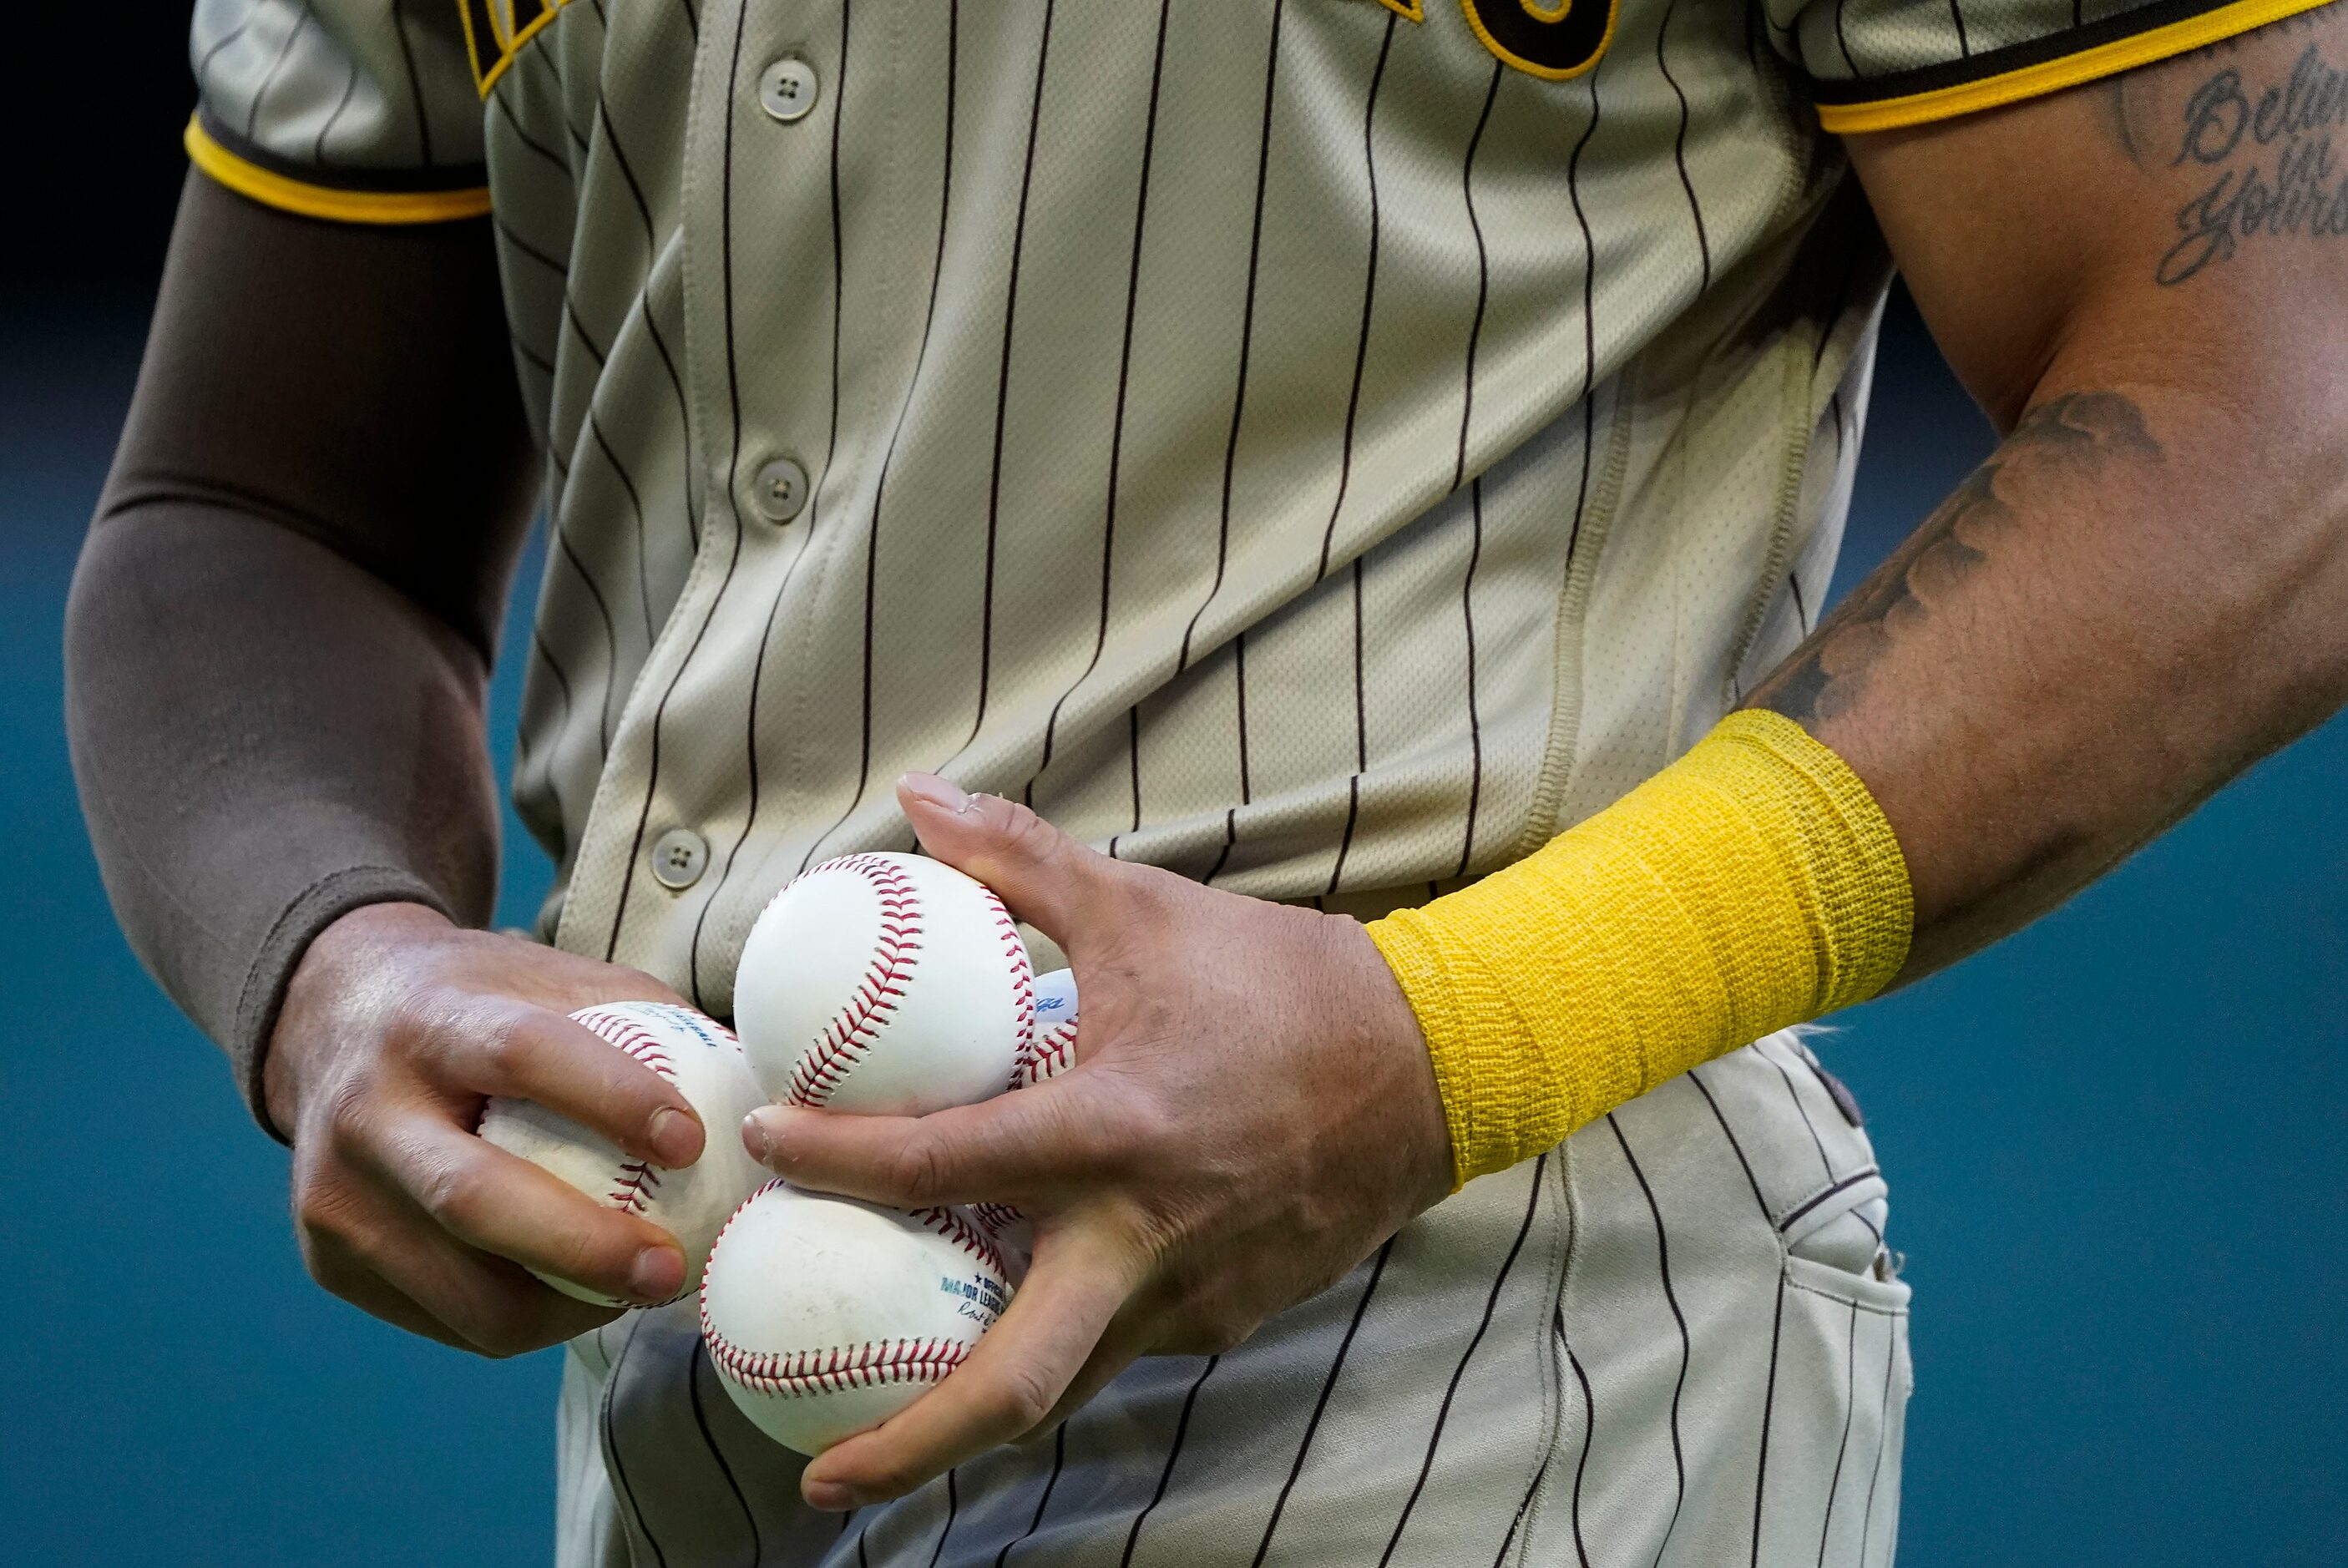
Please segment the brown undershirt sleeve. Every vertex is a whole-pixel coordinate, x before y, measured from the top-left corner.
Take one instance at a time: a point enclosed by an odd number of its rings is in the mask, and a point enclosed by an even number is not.
[[[396,228],[325,223],[268,209],[190,173],[133,406],[73,583],[67,620],[66,716],[84,811],[109,895],[130,944],[164,988],[227,1053],[258,1116],[263,1051],[290,975],[310,939],[342,914],[371,902],[417,901],[469,923],[488,918],[495,886],[498,815],[482,708],[498,624],[532,507],[533,473],[486,220]]]

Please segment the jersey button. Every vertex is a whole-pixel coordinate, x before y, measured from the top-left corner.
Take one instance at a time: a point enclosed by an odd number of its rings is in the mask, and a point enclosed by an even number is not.
[[[808,477],[801,465],[787,458],[778,458],[766,463],[754,478],[754,502],[760,514],[771,521],[781,523],[795,518],[804,507],[808,491]]]
[[[761,74],[758,89],[760,103],[769,116],[779,122],[791,123],[805,118],[817,105],[819,85],[816,71],[807,60],[787,57],[770,63]]]
[[[682,891],[696,883],[706,868],[709,857],[707,841],[690,829],[676,826],[661,835],[651,850],[651,870],[656,881],[672,891]]]

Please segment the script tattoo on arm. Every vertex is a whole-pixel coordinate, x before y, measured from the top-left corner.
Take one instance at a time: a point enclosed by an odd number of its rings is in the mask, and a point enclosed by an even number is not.
[[[2112,88],[2116,134],[2125,152],[2140,169],[2187,170],[2191,192],[2174,213],[2177,236],[2156,264],[2155,279],[2164,286],[2178,285],[2232,259],[2245,244],[2299,237],[2320,242],[2348,237],[2348,177],[2334,135],[2348,140],[2348,67],[2334,64],[2318,42],[2306,43],[2285,71],[2262,63],[2237,40],[2195,56],[2204,72],[2180,100],[2147,72],[2116,78]],[[2295,29],[2313,28],[2314,17],[2281,25]]]
[[[2067,479],[2090,475],[2112,462],[2159,459],[2162,453],[2136,402],[2113,391],[2062,394],[2028,410],[1992,458],[1972,474],[1879,569],[1834,611],[1797,652],[1750,694],[1747,706],[1769,708],[1809,728],[1853,710],[1866,695],[1875,666],[1903,637],[1914,634],[1982,569],[2001,540],[2024,521],[2019,496],[2038,474]]]

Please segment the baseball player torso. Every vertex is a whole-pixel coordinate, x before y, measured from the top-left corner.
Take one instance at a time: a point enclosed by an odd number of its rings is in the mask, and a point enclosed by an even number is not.
[[[563,870],[547,928],[564,947],[645,967],[723,1016],[739,944],[772,891],[816,858],[910,842],[888,782],[916,766],[1023,799],[1096,844],[1241,892],[1372,912],[1509,862],[1667,761],[1797,637],[1826,590],[1865,391],[1866,343],[1889,267],[1840,163],[1790,87],[1762,15],[1730,0],[1622,0],[1601,36],[1563,26],[1486,41],[1461,9],[1329,0],[1201,5],[871,0],[775,6],[605,0],[437,7],[408,0],[403,48],[455,50],[487,82],[486,154],[519,376],[547,449],[551,537],[527,699],[518,797]],[[211,48],[211,115],[232,128],[242,109],[324,139],[342,81],[301,68],[310,46],[287,25]]]
[[[382,17],[286,0],[201,0],[199,142],[252,166],[448,185],[448,211],[493,211],[520,384],[546,449],[550,535],[516,789],[561,872],[544,929],[564,947],[645,967],[722,1017],[747,928],[774,890],[816,859],[911,842],[888,785],[911,767],[1020,799],[1105,849],[1248,892],[1372,914],[1493,870],[1621,794],[1695,738],[1807,629],[1832,573],[1888,263],[1867,211],[1785,64],[1818,18],[1718,0],[1622,0],[1608,8],[1338,1],[403,0]],[[564,1563],[1323,1562],[1888,1561],[1896,1507],[1906,1288],[1886,1276],[1873,1157],[1797,1041],[1751,1047],[1430,1212],[1342,1284],[1222,1359],[1144,1362],[1048,1443],[1001,1452],[845,1528],[793,1502],[797,1460],[741,1425],[680,1312],[634,1314],[575,1346],[564,1377],[560,1556]]]

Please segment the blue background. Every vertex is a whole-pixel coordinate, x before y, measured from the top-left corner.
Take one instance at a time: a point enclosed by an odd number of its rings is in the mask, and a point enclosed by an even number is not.
[[[2348,972],[2348,725],[2338,721],[2265,764],[2067,909],[1952,972],[1855,1012],[1824,1051],[1865,1102],[1893,1187],[1894,1233],[1919,1295],[1901,1560],[1911,1567],[2054,1563],[2338,1564],[2348,1555],[2348,1083],[2340,987]],[[12,1277],[0,1295],[0,1559],[28,1563],[507,1563],[545,1561],[551,1546],[554,1354],[492,1365],[407,1337],[328,1299],[304,1276],[285,1218],[284,1156],[248,1122],[218,1056],[159,995],[115,932],[79,826],[61,732],[59,639],[65,585],[134,375],[144,305],[58,298],[0,320],[0,806],[13,872],[0,913],[7,1193],[0,1221]],[[1839,589],[1848,586],[1988,449],[1988,432],[1905,313],[1894,313]],[[502,919],[525,923],[548,880],[544,861],[510,821]],[[501,751],[514,718],[519,660],[505,662],[493,708]]]

